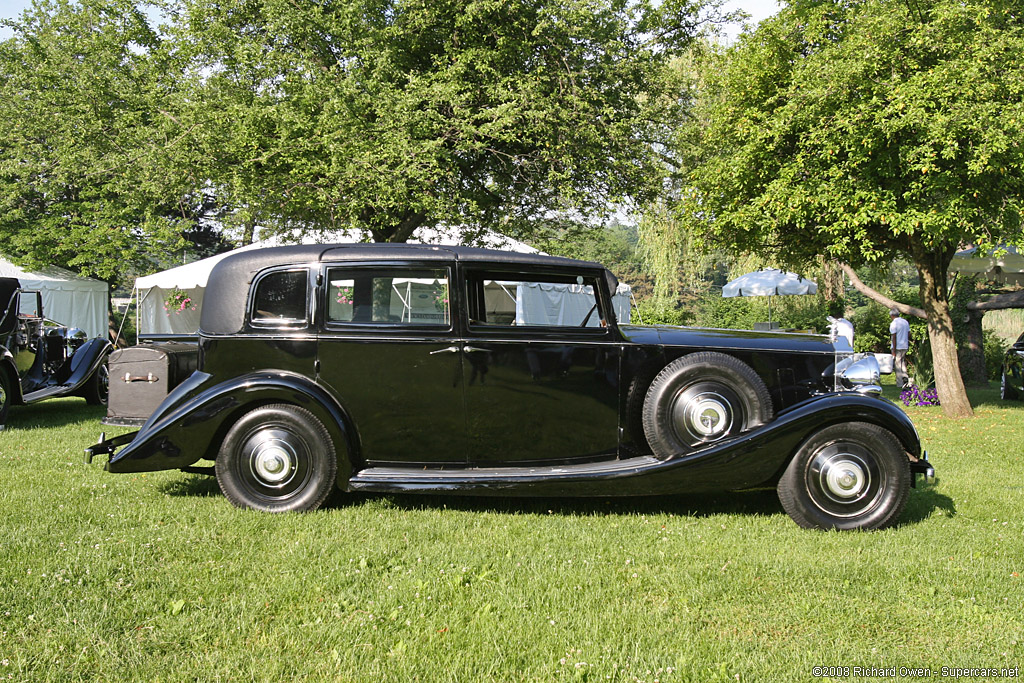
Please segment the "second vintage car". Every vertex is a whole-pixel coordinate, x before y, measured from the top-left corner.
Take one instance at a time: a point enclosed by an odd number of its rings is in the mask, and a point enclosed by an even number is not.
[[[1005,352],[1002,365],[1000,389],[1000,397],[1005,400],[1018,400],[1024,397],[1024,333]]]
[[[12,405],[32,404],[46,399],[69,396],[82,396],[89,404],[101,404],[106,401],[108,384],[106,359],[113,346],[100,337],[90,339],[83,330],[65,326],[44,317],[41,292],[22,289],[18,279],[3,277],[0,281],[0,396],[0,430],[5,425]]]
[[[461,247],[369,244],[292,246],[243,252],[220,261],[210,276],[199,331],[199,370],[172,391],[139,431],[100,441],[87,450],[87,458],[106,453],[111,473],[176,469],[214,474],[227,498],[238,506],[270,511],[312,510],[334,490],[548,496],[629,496],[776,487],[783,507],[802,527],[876,529],[897,522],[917,473],[932,473],[914,427],[903,411],[877,396],[878,367],[873,357],[857,359],[845,341],[822,336],[632,325],[618,322],[612,303],[617,283],[610,271],[595,263]]]

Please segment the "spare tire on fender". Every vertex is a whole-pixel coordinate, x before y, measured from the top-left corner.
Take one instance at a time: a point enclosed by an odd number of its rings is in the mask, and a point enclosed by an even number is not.
[[[741,433],[771,420],[774,412],[769,392],[764,382],[749,365],[731,356],[716,352],[698,352],[681,357],[670,363],[655,377],[648,390],[643,406],[642,421],[644,433],[654,454],[660,458],[688,452],[730,436]]]

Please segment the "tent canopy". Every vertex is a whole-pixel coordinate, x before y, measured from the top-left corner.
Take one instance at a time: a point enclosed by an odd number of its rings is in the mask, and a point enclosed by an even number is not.
[[[1024,285],[1024,256],[1013,245],[1006,245],[991,250],[985,254],[979,254],[976,246],[956,252],[949,266],[949,271],[962,273],[982,275],[986,278],[1006,284]]]
[[[108,286],[105,282],[80,276],[58,267],[51,266],[35,271],[27,271],[0,257],[0,277],[13,277],[18,279],[23,289],[40,291],[45,316],[64,325],[81,328],[91,337],[106,337],[108,332]]]

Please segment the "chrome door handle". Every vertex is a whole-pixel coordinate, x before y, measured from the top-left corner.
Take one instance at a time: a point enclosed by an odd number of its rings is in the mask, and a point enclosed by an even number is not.
[[[460,349],[458,346],[448,346],[450,347],[429,352],[429,355],[434,355],[444,353],[458,353]]]
[[[463,347],[463,350],[468,353],[479,352],[490,352],[490,350],[483,348],[475,347],[467,345]]]

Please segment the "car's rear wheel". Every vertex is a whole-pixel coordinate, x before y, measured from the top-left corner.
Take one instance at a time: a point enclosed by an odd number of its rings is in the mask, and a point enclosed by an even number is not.
[[[88,404],[93,405],[106,405],[108,400],[109,392],[109,368],[106,358],[89,379],[86,384],[84,392],[84,396]]]
[[[749,365],[731,356],[715,352],[700,352],[684,356],[667,365],[653,380],[644,401],[642,420],[644,433],[655,455],[665,457],[688,452],[767,422],[773,417],[773,406],[766,385]]]
[[[802,527],[843,530],[884,528],[896,522],[908,498],[911,477],[909,461],[897,439],[890,431],[871,423],[851,422],[828,426],[812,434],[802,445],[780,479],[777,489],[780,500],[787,513]]]
[[[215,464],[215,473],[221,489],[227,498],[238,507],[274,512],[315,510],[324,502],[334,488],[337,469],[335,450],[329,433],[322,423],[308,410],[293,405],[271,404],[252,410],[241,417],[230,429],[223,442]]]

